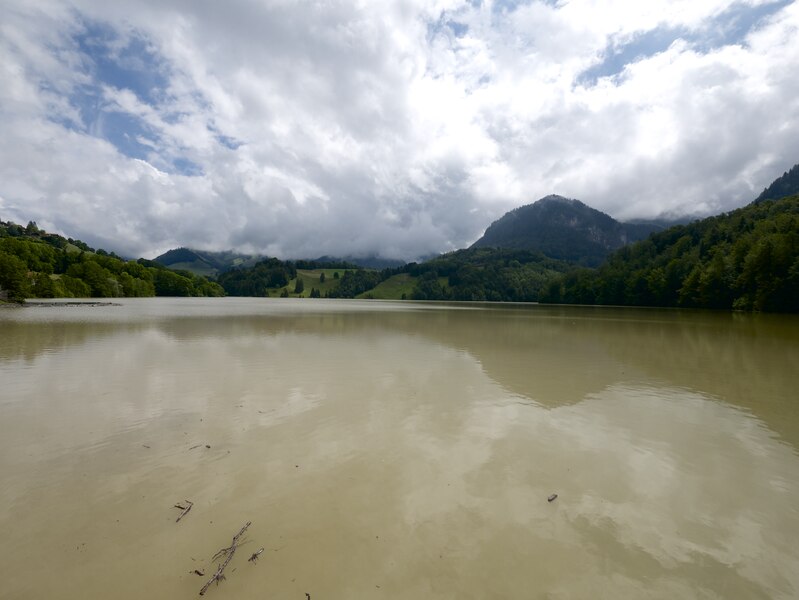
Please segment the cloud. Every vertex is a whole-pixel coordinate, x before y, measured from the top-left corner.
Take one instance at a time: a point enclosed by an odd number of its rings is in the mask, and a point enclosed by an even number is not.
[[[38,224],[125,254],[153,256],[178,244],[211,249],[235,248],[290,257],[368,253],[408,259],[466,246],[505,211],[553,192],[576,197],[619,218],[715,213],[745,204],[799,158],[799,83],[792,75],[799,64],[799,2],[775,1],[594,2],[427,2],[408,0],[390,4],[144,1],[131,4],[49,0],[33,4],[14,0],[0,8],[0,137],[0,216]]]

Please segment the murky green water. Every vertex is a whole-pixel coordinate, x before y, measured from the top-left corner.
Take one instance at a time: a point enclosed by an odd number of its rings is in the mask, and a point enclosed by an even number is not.
[[[450,306],[404,303],[227,299],[145,299],[109,306],[0,309],[0,597],[18,599],[66,598],[175,599],[195,597],[214,569],[211,558],[248,520],[253,522],[221,585],[210,589],[205,598],[263,599],[444,598],[799,598],[799,319],[786,317],[620,309]],[[179,524],[174,503],[188,499],[195,505]],[[245,560],[260,547],[266,548],[256,564]]]

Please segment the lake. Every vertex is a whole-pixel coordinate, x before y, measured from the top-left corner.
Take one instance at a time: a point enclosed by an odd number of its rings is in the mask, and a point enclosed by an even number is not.
[[[48,306],[0,309],[0,598],[192,599],[217,568],[211,557],[251,520],[221,584],[210,587],[205,598],[326,600],[364,598],[613,598],[798,598],[799,592],[799,318],[785,316],[612,308],[328,300],[322,299],[120,299],[117,306]],[[188,500],[194,504],[179,523],[178,518]],[[263,546],[257,562],[246,560]]]

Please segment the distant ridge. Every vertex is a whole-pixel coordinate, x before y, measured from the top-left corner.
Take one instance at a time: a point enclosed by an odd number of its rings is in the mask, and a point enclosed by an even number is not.
[[[610,252],[631,242],[644,239],[652,232],[662,230],[665,226],[652,223],[624,224],[578,200],[555,195],[549,195],[532,204],[526,205],[510,211],[489,226],[482,237],[473,244],[471,248],[490,247],[538,251],[552,258],[569,261],[588,266],[598,266]]]
[[[221,252],[202,251],[184,247],[180,247],[166,252],[155,258],[155,262],[174,270],[184,270],[195,274],[207,276],[215,276],[222,272],[235,267],[250,266],[266,257],[255,255],[240,254],[231,251]]]
[[[362,267],[370,269],[375,269],[396,268],[405,265],[406,261],[395,259],[390,259],[384,258],[374,255],[357,257],[350,255],[342,257],[334,257],[327,255],[314,259],[315,262],[324,263],[335,263],[344,262],[353,264]]]
[[[214,277],[233,268],[244,268],[253,266],[257,263],[268,258],[262,255],[252,255],[242,254],[230,251],[222,252],[203,251],[185,247],[180,247],[168,251],[155,258],[153,261],[174,270],[184,270],[195,274]],[[293,262],[309,262],[346,265],[348,267],[357,266],[372,269],[396,268],[405,265],[406,261],[382,258],[374,255],[357,257],[348,255],[344,257],[323,256],[315,259],[294,259]]]

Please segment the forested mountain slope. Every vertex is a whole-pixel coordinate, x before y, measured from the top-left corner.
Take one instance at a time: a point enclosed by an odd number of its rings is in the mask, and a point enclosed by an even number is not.
[[[555,277],[569,269],[571,265],[545,256],[541,253],[521,249],[472,248],[445,254],[418,265],[412,264],[402,269],[415,278],[411,298],[421,300],[498,301],[531,302],[538,301],[541,290]]]
[[[765,200],[722,215],[671,228],[617,251],[597,270],[576,270],[550,283],[542,299],[549,302],[731,309],[783,312],[799,312],[799,194],[776,201]]]
[[[187,272],[176,272],[148,260],[128,261],[116,255],[99,249],[95,251],[83,242],[43,231],[32,222],[25,227],[9,222],[0,222],[0,298],[17,302],[29,297],[47,298],[60,297],[123,297],[146,296],[220,296],[225,294],[220,286],[203,277],[199,277]]]
[[[776,200],[788,196],[799,194],[799,165],[798,163],[767,187],[758,197],[754,202],[758,203],[768,199]]]

